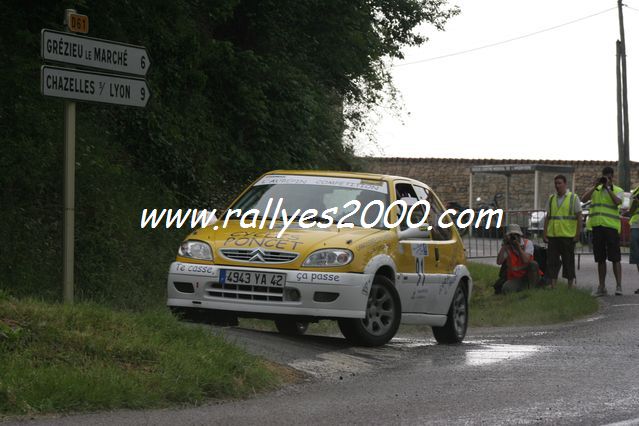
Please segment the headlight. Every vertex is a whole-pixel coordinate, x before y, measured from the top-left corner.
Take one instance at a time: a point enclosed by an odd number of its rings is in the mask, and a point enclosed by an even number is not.
[[[208,260],[213,260],[212,250],[208,244],[204,242],[200,241],[189,240],[183,242],[180,246],[178,251],[178,255],[183,257],[187,257],[195,259]]]
[[[347,265],[353,260],[353,254],[350,250],[338,249],[323,249],[314,252],[306,258],[302,266],[313,267],[334,267]]]

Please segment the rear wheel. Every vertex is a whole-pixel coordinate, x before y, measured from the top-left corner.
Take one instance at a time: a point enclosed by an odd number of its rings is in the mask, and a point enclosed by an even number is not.
[[[398,294],[393,284],[388,278],[381,276],[375,276],[369,295],[364,319],[342,319],[338,320],[338,324],[341,331],[348,341],[354,344],[365,346],[381,346],[388,342],[396,333],[401,320],[401,306]]]
[[[309,322],[297,321],[285,319],[274,320],[277,329],[281,334],[293,336],[298,335],[303,335],[307,331]]]
[[[443,327],[432,327],[434,336],[438,343],[450,344],[462,342],[466,333],[468,321],[468,303],[465,287],[460,283],[457,287],[447,315],[447,320]]]

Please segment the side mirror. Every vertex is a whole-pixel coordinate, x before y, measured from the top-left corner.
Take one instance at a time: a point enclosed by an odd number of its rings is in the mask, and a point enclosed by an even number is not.
[[[203,228],[204,227],[211,226],[216,223],[219,219],[218,214],[216,209],[211,209],[213,210],[204,209],[206,210],[202,210],[203,214],[202,222],[200,222]],[[195,210],[194,212],[194,218],[195,216]],[[198,214],[200,214],[200,211],[198,211]]]

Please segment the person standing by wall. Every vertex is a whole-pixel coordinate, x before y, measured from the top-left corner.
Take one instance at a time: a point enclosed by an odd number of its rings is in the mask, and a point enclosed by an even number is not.
[[[630,221],[631,231],[629,264],[636,264],[639,273],[639,186],[632,191],[632,203],[629,212],[631,216]],[[634,294],[639,294],[639,289],[637,289]]]
[[[624,190],[613,183],[614,171],[611,167],[605,167],[602,172],[603,176],[596,178],[593,185],[581,198],[585,202],[592,199],[589,217],[592,228],[594,257],[598,267],[599,286],[594,296],[603,296],[607,294],[605,285],[606,269],[606,259],[612,262],[616,285],[615,295],[622,295],[620,253],[620,238],[621,224],[618,206],[621,204]]]
[[[582,229],[581,202],[577,195],[567,190],[567,178],[563,175],[557,175],[554,179],[554,183],[557,194],[550,195],[546,210],[543,238],[548,244],[547,260],[548,264],[548,276],[551,288],[555,287],[560,267],[563,271],[562,276],[568,280],[568,286],[572,287],[575,282],[575,245],[579,238]]]

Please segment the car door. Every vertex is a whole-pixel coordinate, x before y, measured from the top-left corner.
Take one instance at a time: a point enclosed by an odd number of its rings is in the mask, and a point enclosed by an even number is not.
[[[460,243],[457,232],[452,225],[449,217],[443,217],[444,209],[441,203],[431,191],[425,187],[414,185],[414,190],[418,199],[428,201],[430,208],[426,213],[428,217],[427,223],[430,229],[429,238],[425,243],[428,253],[428,263],[429,267],[421,280],[416,293],[420,297],[414,299],[413,309],[417,312],[432,314],[447,314],[451,298],[454,291],[453,286],[455,282],[454,268],[460,260],[457,255],[460,249]]]
[[[419,301],[425,297],[427,290],[424,286],[428,272],[433,272],[435,267],[434,259],[431,255],[429,245],[423,241],[430,240],[429,233],[425,233],[421,236],[426,240],[410,242],[403,242],[402,235],[409,229],[408,218],[404,216],[396,230],[398,238],[397,252],[395,256],[397,271],[397,289],[401,299],[403,313],[416,313],[423,312],[419,307],[424,304]],[[408,182],[395,182],[395,200],[403,200],[410,206],[419,200],[412,184]],[[423,219],[425,212],[424,207],[418,206],[412,212],[411,223],[418,223]]]
[[[458,249],[457,244],[458,242],[457,233],[449,216],[442,216],[445,210],[441,203],[433,193],[426,188],[416,185],[414,186],[418,199],[428,201],[430,205],[428,224],[432,227],[431,232],[431,249],[433,252],[434,268],[434,272],[449,274],[453,273],[454,268],[457,262],[454,255]]]

